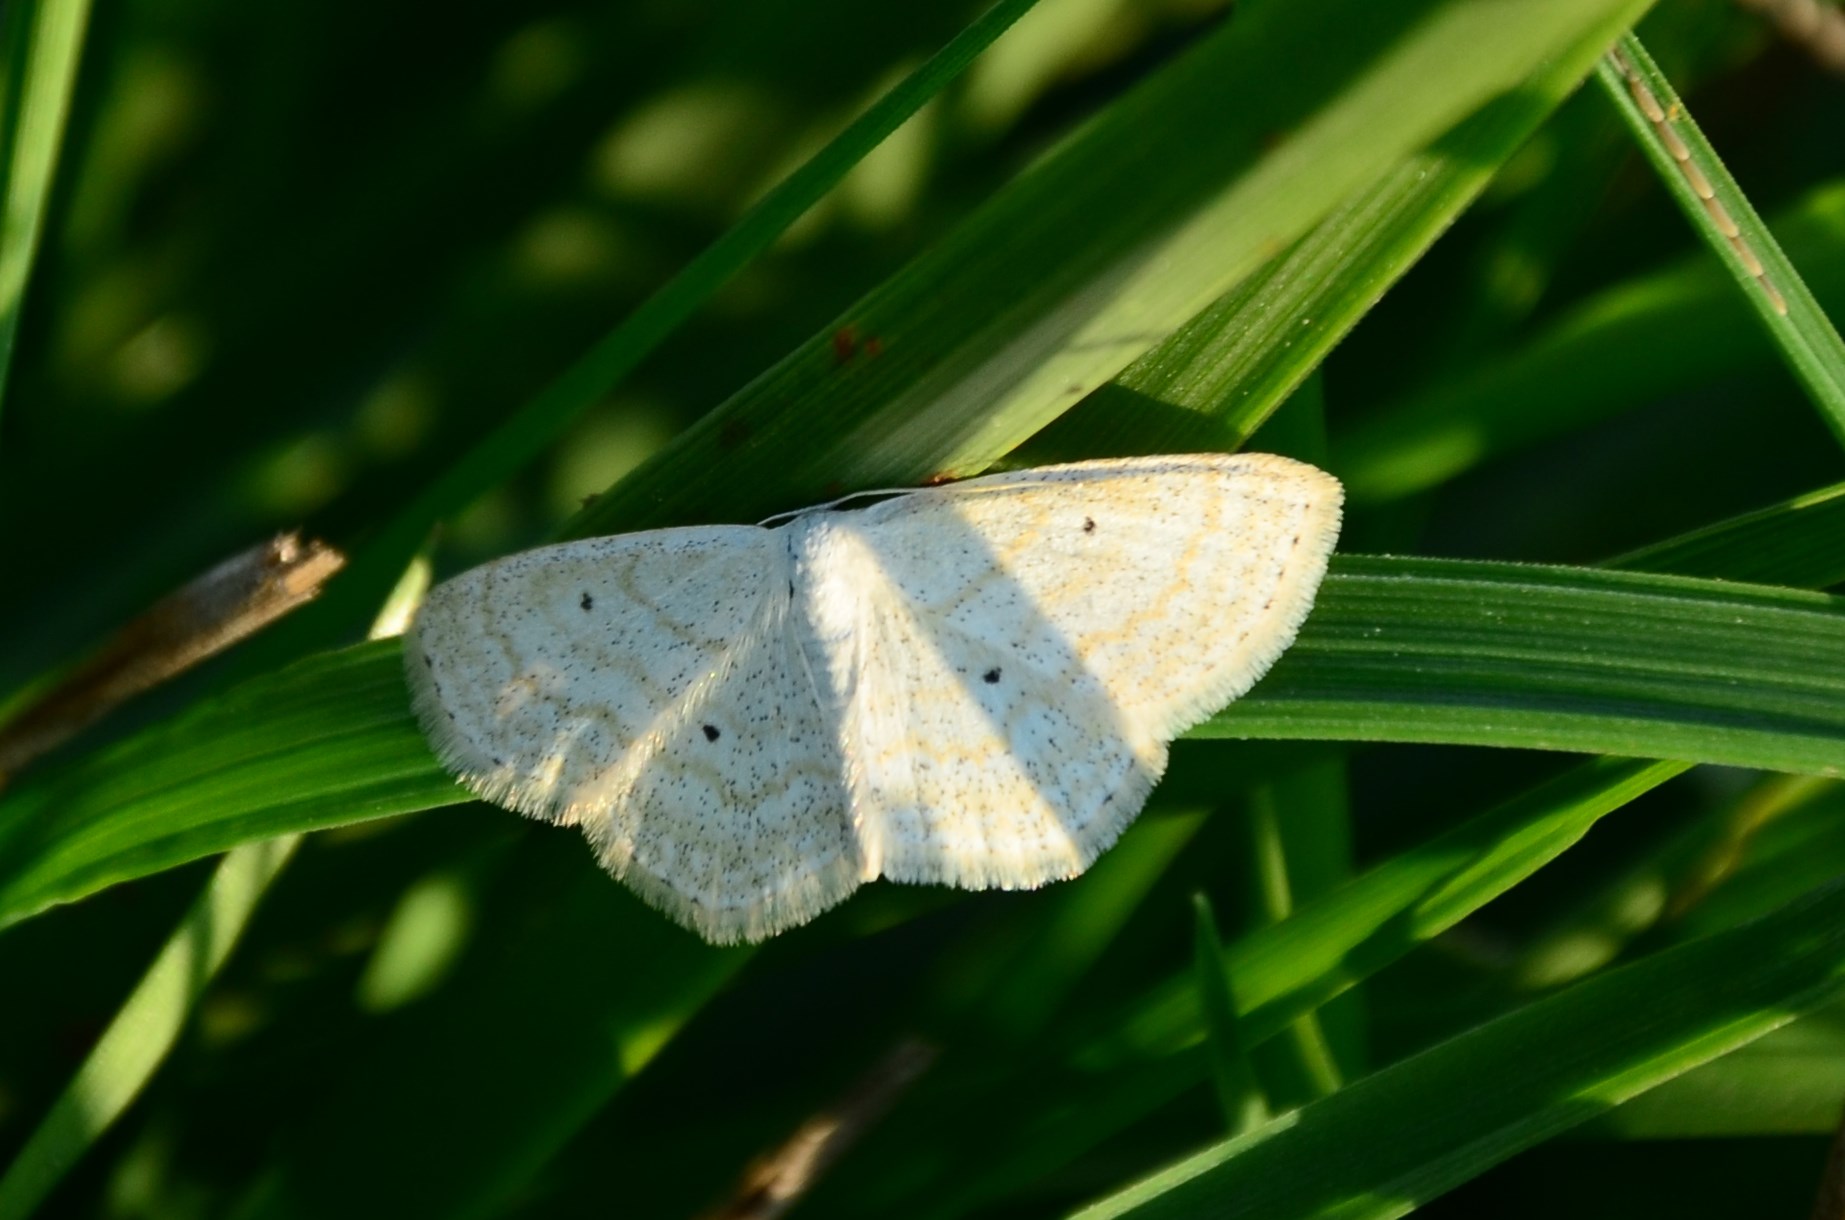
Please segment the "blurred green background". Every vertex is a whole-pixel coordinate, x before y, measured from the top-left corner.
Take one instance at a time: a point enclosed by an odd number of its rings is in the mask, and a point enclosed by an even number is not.
[[[128,1218],[364,1214],[690,1216],[723,1201],[744,1167],[913,1033],[943,1048],[938,1063],[799,1206],[798,1216],[1059,1215],[1223,1135],[1202,1077],[1141,1103],[1070,1064],[1109,1014],[1191,966],[1193,891],[1210,892],[1226,942],[1282,914],[1262,903],[1263,810],[1282,810],[1316,846],[1289,860],[1302,902],[1564,769],[1554,755],[1466,747],[1210,741],[1178,746],[1173,781],[1131,836],[1081,882],[1039,893],[963,895],[880,887],[752,955],[703,950],[613,885],[574,885],[595,866],[578,840],[472,803],[313,834],[279,880],[143,1097],[90,1149],[40,1214]],[[983,6],[932,0],[689,0],[443,6],[407,0],[104,0],[93,9],[0,422],[0,697],[70,662],[151,601],[229,553],[291,527],[355,548]],[[1583,565],[1838,481],[1845,463],[1824,423],[1592,80],[1543,121],[1454,224],[1333,350],[1310,385],[1325,414],[1285,434],[1292,403],[1253,447],[1320,451],[1353,494],[1342,550]],[[554,536],[582,506],[848,309],[1117,98],[1247,15],[1212,0],[1045,0],[526,468],[444,523],[432,552],[439,575]],[[1617,958],[1692,939],[1798,894],[1845,864],[1836,788],[1801,789],[1689,914],[1657,896],[1687,893],[1686,865],[1775,779],[1702,767],[1640,798],[1536,878],[1324,1007],[1302,1033],[1345,1080],[1393,1062]],[[1423,1209],[1436,1216],[1804,1216],[1845,1091],[1845,1017],[1829,1010],[1492,1170]],[[1661,0],[1641,31],[1714,146],[1833,317],[1845,297],[1845,77],[1731,0]],[[0,1164],[21,1148],[212,872],[205,860],[115,887],[0,933]],[[44,764],[51,775],[308,646],[307,638],[229,655],[137,703]],[[1254,1068],[1277,1109],[1323,1093],[1298,1039],[1257,1048]],[[1092,1140],[1056,1134],[1059,1115],[1109,1114]],[[321,625],[316,647],[360,638],[364,615]]]

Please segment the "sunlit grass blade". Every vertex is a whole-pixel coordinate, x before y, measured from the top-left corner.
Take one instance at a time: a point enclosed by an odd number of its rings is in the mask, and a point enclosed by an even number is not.
[[[1431,741],[1624,754],[1830,774],[1845,764],[1845,608],[1824,595],[1722,582],[1563,568],[1341,557],[1296,644],[1255,691],[1194,730],[1193,736]],[[0,800],[0,922],[250,840],[457,802],[464,793],[441,772],[410,715],[395,643],[381,642],[312,658],[88,760],[71,774],[28,785]]]
[[[15,873],[25,903],[0,919],[2,925],[44,904],[228,849],[241,843],[460,802],[468,795],[436,765],[408,709],[394,640],[322,655],[240,687],[182,719],[90,756],[58,798],[48,788],[26,783],[0,801],[0,859],[24,864],[43,881],[63,878],[48,889]]]
[[[1590,1119],[1668,1079],[1764,1035],[1802,1013],[1845,994],[1845,888],[1835,884],[1760,920],[1593,978],[1386,1068],[1300,1112],[1298,1119],[1207,1150],[1080,1213],[1087,1220],[1118,1216],[1171,1217],[1232,1213],[1246,1220],[1395,1218],[1410,1211],[1522,1149]]]
[[[1845,1008],[1835,1005],[1772,1035],[1742,1051],[1693,1071],[1596,1123],[1597,1129],[1637,1138],[1699,1138],[1790,1133],[1830,1134],[1838,1127],[1840,1098],[1845,1096]],[[1829,789],[1752,834],[1747,852],[1716,888],[1701,897],[1687,910],[1679,910],[1660,938],[1693,939],[1752,919],[1845,872],[1845,789],[1833,782]]]
[[[1666,185],[1696,229],[1733,274],[1787,362],[1834,432],[1845,442],[1845,343],[1773,236],[1726,169],[1638,38],[1630,31],[1598,66],[1595,74],[1605,93],[1614,101]]]
[[[1327,0],[1254,8],[1198,44],[1037,164],[945,240],[846,312],[838,323],[879,342],[879,354],[840,361],[832,328],[816,335],[577,517],[570,531],[583,535],[693,520],[751,520],[861,486],[890,486],[983,469],[1159,343],[1362,187],[1542,72],[1545,82],[1574,80],[1645,5],[1618,0],[1516,1],[1487,12],[1471,4],[1435,0],[1350,11]]]
[[[1322,587],[1307,629],[1259,688],[1193,731],[1195,735],[1452,742],[1672,758],[1829,775],[1845,767],[1845,721],[1836,721],[1845,677],[1833,678],[1845,603],[1817,594],[1667,577],[1558,568],[1342,557]]]
[[[0,1177],[0,1220],[20,1220],[33,1212],[71,1167],[131,1103],[172,1048],[199,997],[236,945],[269,883],[287,861],[299,840],[293,836],[236,848],[219,864],[206,888],[90,1052],[78,1073]]]
[[[1051,460],[1090,455],[1239,449],[1387,290],[1478,195],[1495,173],[1577,82],[1570,63],[1558,60],[1539,72],[1517,96],[1485,107],[1430,146],[1411,154],[1356,191],[1302,238],[1134,363],[1030,442],[1025,452]]]
[[[90,9],[89,0],[15,0],[0,19],[0,38],[4,38],[4,80],[0,80],[4,109],[0,114],[0,155],[4,156],[4,189],[0,193],[0,405],[4,402],[25,294],[39,246],[46,209],[59,156]]]
[[[1723,1057],[1700,1066],[1619,1107],[1591,1125],[1592,1135],[1639,1140],[1696,1140],[1831,1135],[1838,1127],[1841,1096],[1845,1096],[1845,1011],[1837,1004],[1805,1017]]]

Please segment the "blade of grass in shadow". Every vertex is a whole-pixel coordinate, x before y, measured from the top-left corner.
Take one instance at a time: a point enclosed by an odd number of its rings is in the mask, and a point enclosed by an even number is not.
[[[197,1000],[235,946],[270,881],[285,864],[299,840],[292,836],[239,847],[225,856],[202,893],[97,1042],[70,1083],[0,1177],[0,1220],[21,1220],[31,1214],[100,1135],[127,1108],[175,1043]]]
[[[1212,1078],[1227,1128],[1232,1137],[1253,1131],[1268,1121],[1271,1114],[1238,1029],[1238,1006],[1231,990],[1231,976],[1223,967],[1224,950],[1217,931],[1216,918],[1208,897],[1200,890],[1193,895],[1194,935],[1194,983],[1204,1024]]]
[[[620,322],[580,360],[549,384],[540,394],[481,439],[388,523],[380,534],[357,553],[339,596],[354,600],[376,595],[375,585],[404,564],[438,521],[463,509],[480,493],[507,480],[555,442],[582,413],[604,397],[738,272],[765,251],[887,137],[962,73],[980,54],[1036,4],[1039,0],[1000,0],[878,100],[829,143],[766,194],[741,219]]]
[[[1596,67],[1597,80],[1620,111],[1656,170],[1695,228],[1734,275],[1789,366],[1836,435],[1845,442],[1845,344],[1773,236],[1730,175],[1638,38],[1630,31]]]
[[[1769,775],[1736,798],[1716,804],[1676,826],[1618,875],[1583,890],[1525,938],[1501,974],[1502,985],[1518,993],[1550,990],[1607,967],[1664,922],[1677,918],[1747,856],[1751,841],[1771,822],[1835,787],[1835,782],[1809,776]]]
[[[1822,589],[1845,582],[1845,484],[1835,484],[1664,542],[1644,547],[1607,561],[1606,566],[1636,571],[1663,572]],[[1801,519],[1799,528],[1789,528],[1795,516]]]
[[[1189,1216],[1233,1213],[1245,1220],[1398,1217],[1530,1145],[1586,1121],[1702,1062],[1714,1059],[1845,993],[1845,886],[1833,885],[1756,922],[1590,979],[1369,1076],[1279,1124],[1207,1150],[1080,1213],[1084,1218]]]
[[[1281,1037],[1257,1052],[1267,1068],[1263,1076],[1274,1083],[1277,1103],[1291,1107],[1338,1090],[1343,1077],[1316,1011],[1304,1009],[1289,1021]],[[1257,903],[1265,927],[1283,923],[1296,908],[1286,844],[1291,840],[1283,829],[1283,812],[1296,812],[1299,805],[1281,785],[1261,785],[1249,794],[1246,824],[1249,829]]]
[[[20,319],[60,151],[90,9],[89,0],[15,0],[0,19],[0,36],[5,38],[3,96],[4,113],[0,113],[0,154],[4,154],[4,189],[0,193],[0,404],[4,403]]]

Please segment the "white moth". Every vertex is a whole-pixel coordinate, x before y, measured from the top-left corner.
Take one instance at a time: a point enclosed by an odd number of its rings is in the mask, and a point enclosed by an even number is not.
[[[671,917],[716,943],[761,939],[810,919],[870,879],[1021,889],[1080,874],[1132,821],[1164,768],[1172,738],[1249,689],[1293,640],[1325,571],[1340,523],[1341,486],[1323,471],[1282,457],[1201,455],[1102,460],[985,477],[908,493],[854,511],[805,510],[779,526],[703,526],[580,540],[520,553],[466,572],[431,592],[403,646],[415,710],[442,763],[483,799],[585,831],[606,868]]]

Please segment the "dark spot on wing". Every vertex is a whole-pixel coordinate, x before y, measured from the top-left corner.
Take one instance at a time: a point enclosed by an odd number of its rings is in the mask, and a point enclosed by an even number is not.
[[[1001,675],[1001,670],[998,666],[990,669],[983,674],[983,680],[988,684],[996,684],[1000,681]]]
[[[702,725],[702,730],[707,741],[715,742],[721,735],[720,731],[716,726],[709,724]]]

